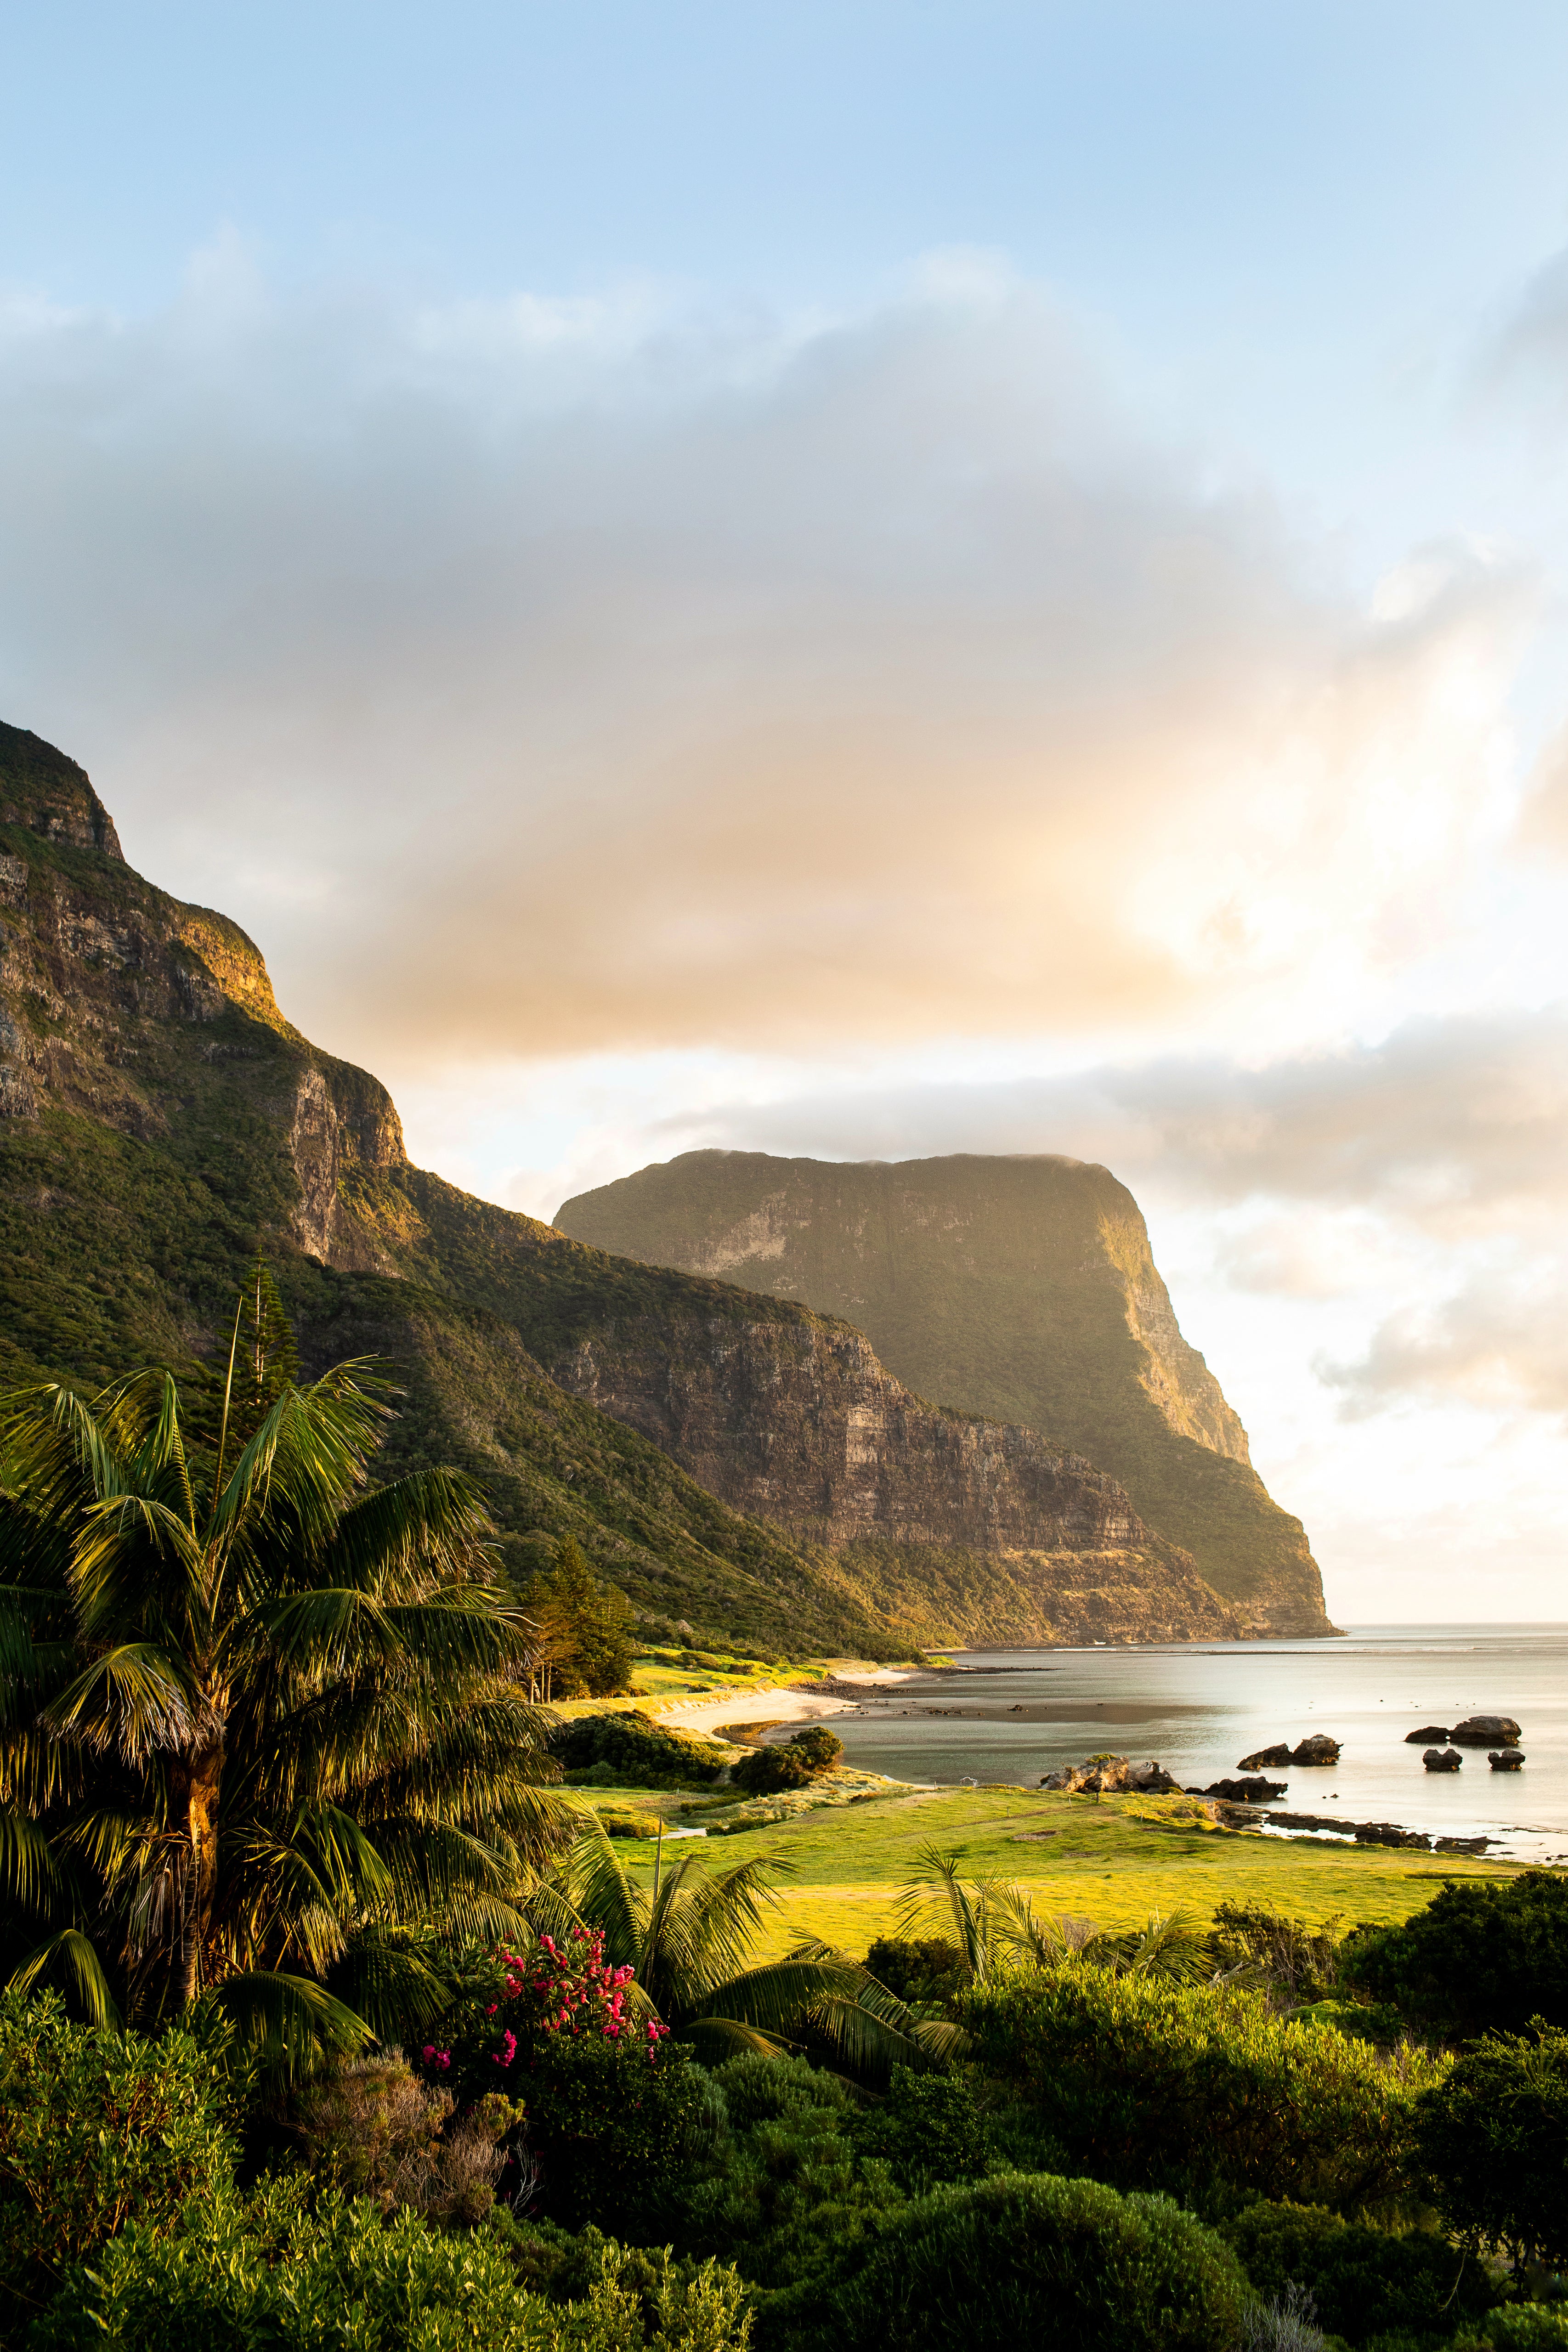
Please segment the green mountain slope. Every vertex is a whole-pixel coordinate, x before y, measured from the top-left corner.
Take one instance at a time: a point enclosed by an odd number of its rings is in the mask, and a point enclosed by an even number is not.
[[[926,1405],[890,1378],[861,1335],[794,1303],[606,1254],[468,1195],[407,1162],[395,1106],[374,1077],[318,1051],[279,1012],[260,953],[236,924],[162,893],[125,865],[111,823],[81,769],[36,737],[0,726],[0,1384],[49,1375],[98,1384],[142,1363],[170,1362],[197,1391],[217,1382],[237,1280],[258,1246],[273,1263],[310,1367],[362,1350],[395,1357],[409,1391],[390,1459],[459,1462],[485,1484],[509,1559],[521,1570],[567,1532],[626,1590],[647,1623],[788,1654],[888,1654],[952,1639],[1163,1638],[1235,1633],[1237,1623],[1178,1549],[1144,1528],[1116,1482],[1033,1436]]]
[[[1031,1425],[1108,1470],[1126,1489],[1144,1522],[1191,1552],[1206,1580],[1274,1633],[1327,1632],[1319,1575],[1300,1521],[1275,1505],[1247,1458],[1246,1433],[1199,1354],[1182,1338],[1135,1200],[1106,1169],[1059,1158],[962,1156],[893,1163],[827,1163],[744,1152],[697,1151],[566,1202],[556,1219],[562,1230],[624,1255],[740,1282],[855,1321],[898,1379],[942,1402]]]

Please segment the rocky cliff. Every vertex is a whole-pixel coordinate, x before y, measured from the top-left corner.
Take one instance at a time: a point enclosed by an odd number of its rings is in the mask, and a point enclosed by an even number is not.
[[[1145,1524],[1191,1553],[1204,1577],[1263,1632],[1295,1634],[1329,1632],[1319,1576],[1300,1522],[1275,1505],[1248,1461],[1247,1433],[1202,1357],[1182,1336],[1134,1198],[1106,1169],[1056,1157],[958,1157],[893,1163],[827,1163],[741,1152],[695,1151],[566,1202],[557,1215],[561,1230],[615,1252],[795,1297],[860,1327],[891,1372],[927,1398],[1035,1428],[1119,1480]]]
[[[648,1619],[794,1654],[854,1648],[884,1655],[952,1639],[1173,1638],[1236,1633],[1239,1622],[1169,1540],[1151,1534],[1115,1481],[1037,1435],[922,1403],[885,1370],[864,1336],[795,1303],[616,1257],[465,1194],[407,1162],[395,1106],[375,1079],[316,1050],[279,1013],[259,950],[225,917],[176,901],[134,874],[84,772],[35,737],[0,729],[0,1381],[61,1373],[97,1383],[143,1361],[171,1361],[197,1390],[213,1380],[235,1278],[258,1245],[277,1266],[310,1363],[371,1348],[402,1361],[410,1391],[395,1460],[457,1459],[484,1480],[510,1559],[525,1567],[543,1538],[574,1532]]]

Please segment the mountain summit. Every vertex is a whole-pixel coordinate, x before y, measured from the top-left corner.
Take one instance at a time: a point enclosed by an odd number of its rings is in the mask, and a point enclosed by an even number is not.
[[[556,1218],[560,1230],[610,1251],[799,1300],[859,1326],[891,1372],[925,1398],[1037,1430],[1115,1477],[1146,1524],[1190,1552],[1206,1580],[1270,1633],[1328,1633],[1319,1571],[1300,1522],[1276,1506],[1249,1462],[1246,1432],[1201,1354],[1183,1338],[1134,1197],[1106,1168],[1056,1156],[957,1156],[895,1162],[833,1163],[738,1151],[696,1150],[565,1202]]]

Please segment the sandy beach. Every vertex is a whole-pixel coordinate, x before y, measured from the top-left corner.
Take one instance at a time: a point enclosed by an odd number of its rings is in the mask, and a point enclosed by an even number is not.
[[[805,1722],[844,1714],[855,1705],[851,1697],[812,1691],[795,1685],[776,1685],[673,1700],[654,1709],[658,1721],[700,1732],[714,1732],[726,1723]],[[909,1672],[884,1668],[837,1675],[836,1681],[870,1690],[890,1688],[914,1678]]]

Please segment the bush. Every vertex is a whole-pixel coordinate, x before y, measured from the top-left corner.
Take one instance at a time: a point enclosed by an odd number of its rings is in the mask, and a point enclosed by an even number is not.
[[[668,2352],[742,2352],[750,2334],[738,2278],[710,2264],[695,2275],[666,2277],[651,2332],[621,2248],[604,2244],[584,2299],[561,2306],[521,2290],[502,2234],[442,2232],[410,2211],[384,2220],[376,2205],[330,2191],[314,2198],[307,2182],[270,2179],[246,2197],[229,2189],[187,2207],[176,2233],[161,2235],[133,2224],[102,2250],[91,2269],[75,2271],[33,2333],[37,2352],[77,2352],[84,2343],[110,2344],[125,2352],[237,2352],[237,2347],[266,2345],[274,2352],[321,2352],[352,2344],[355,2352],[633,2352],[636,2347],[668,2347]]]
[[[1019,2352],[1022,2347],[1049,2346],[1052,2352],[1226,2352],[1237,2341],[1247,2288],[1233,2253],[1211,2232],[1165,2198],[1120,2194],[1097,2181],[1009,2173],[974,2184],[940,2189],[887,2219],[854,2267],[795,2315],[791,2343],[805,2352]]]
[[[644,1787],[668,1787],[716,1781],[725,1768],[727,1758],[712,1743],[666,1729],[637,1710],[590,1713],[562,1722],[551,1731],[549,1745],[553,1757],[570,1772],[584,1771],[595,1766],[609,1765],[625,1784]]]
[[[857,2103],[839,2079],[800,2060],[777,2060],[749,2053],[725,2063],[708,2079],[729,2120],[685,2191],[679,2224],[680,2242],[740,2261],[748,2279],[760,2287],[759,2342],[780,2341],[771,2306],[833,2271],[884,2216],[905,2202],[884,2163],[859,2161],[852,2135]]]
[[[1356,2347],[1394,2330],[1446,2337],[1460,2323],[1478,2320],[1490,2309],[1498,2295],[1486,2272],[1439,2237],[1425,2233],[1396,2235],[1350,2222],[1322,2208],[1260,2201],[1221,2228],[1259,2295],[1279,2299],[1292,2281],[1311,2294],[1320,2326]]]
[[[148,2236],[171,2226],[192,2193],[207,2193],[230,2177],[236,2149],[226,2128],[226,2088],[214,2059],[186,2032],[169,2032],[154,2042],[134,2033],[74,2024],[53,1994],[29,2001],[9,1991],[0,1998],[0,2285],[20,2303],[34,2304],[47,2297],[65,2266],[91,2253],[134,2216]]]
[[[809,1786],[813,1776],[808,1762],[787,1745],[750,1748],[735,1763],[731,1773],[733,1786],[749,1795],[760,1797],[798,1790]]]
[[[1342,1948],[1342,1976],[1380,2001],[1392,2003],[1423,2028],[1451,2040],[1468,2040],[1489,2030],[1518,2033],[1537,2015],[1556,2027],[1568,2028],[1568,1878],[1543,1871],[1528,1871],[1509,1881],[1464,1880],[1446,1885],[1425,1908],[1397,1927],[1357,1930]]]
[[[401,2205],[449,2220],[473,2222],[489,2209],[507,2158],[499,2143],[522,2122],[524,2109],[491,2091],[453,2123],[454,2095],[418,2081],[396,2051],[359,2063],[305,2087],[290,2102],[290,2120],[313,2172],[353,2194],[369,2194],[384,2210]]]
[[[1472,2242],[1495,2241],[1518,2259],[1545,2262],[1556,2270],[1568,2266],[1568,2033],[1537,2021],[1531,2035],[1488,2035],[1459,2059],[1443,2082],[1423,2095],[1417,2110],[1418,2149],[1431,2179],[1433,2198],[1447,2223]]]
[[[1452,2352],[1562,2352],[1568,2344],[1568,2305],[1531,2303],[1502,2307],[1493,2312],[1479,2330],[1463,2332],[1453,2339]]]
[[[786,1745],[800,1757],[813,1774],[835,1769],[844,1754],[843,1742],[826,1724],[811,1724],[794,1734]]]
[[[991,2152],[989,2125],[977,2105],[973,2081],[962,2074],[915,2074],[905,2067],[894,2067],[888,2096],[879,2105],[860,2111],[851,2124],[851,2138],[859,2157],[886,2162],[900,2189],[917,2194],[939,2185],[977,2177],[986,2170]]]
[[[934,2005],[953,1997],[969,1980],[963,1955],[957,1945],[939,1937],[914,1940],[879,1938],[868,1949],[865,1964],[869,1974],[900,2000],[910,2004]]]
[[[705,2079],[688,2050],[672,2045],[663,2024],[637,2011],[631,1968],[612,1969],[603,1960],[604,1934],[578,1927],[560,1942],[546,1935],[527,1956],[503,1950],[470,1970],[469,1990],[441,2020],[419,2055],[432,2088],[452,2091],[461,2108],[498,2092],[524,2103],[530,2156],[541,2168],[543,2210],[574,2228],[589,2221],[612,2229],[644,2221],[714,2128]]]
[[[1337,1981],[1343,1929],[1339,1916],[1314,1930],[1300,1920],[1258,1907],[1225,1901],[1215,1906],[1210,1946],[1215,1966],[1226,1969],[1247,1965],[1280,1989],[1293,2005],[1318,2001],[1331,1992]]]
[[[1394,2061],[1328,2028],[1279,2018],[1261,1997],[1232,1988],[1189,1986],[1069,1961],[963,1995],[958,2007],[982,2063],[1033,2109],[1078,2168],[1122,2188],[1154,2188],[1215,2201],[1258,2195],[1351,2209],[1402,2196],[1414,2181],[1415,2098],[1441,2077],[1436,2063],[1406,2050]]]

